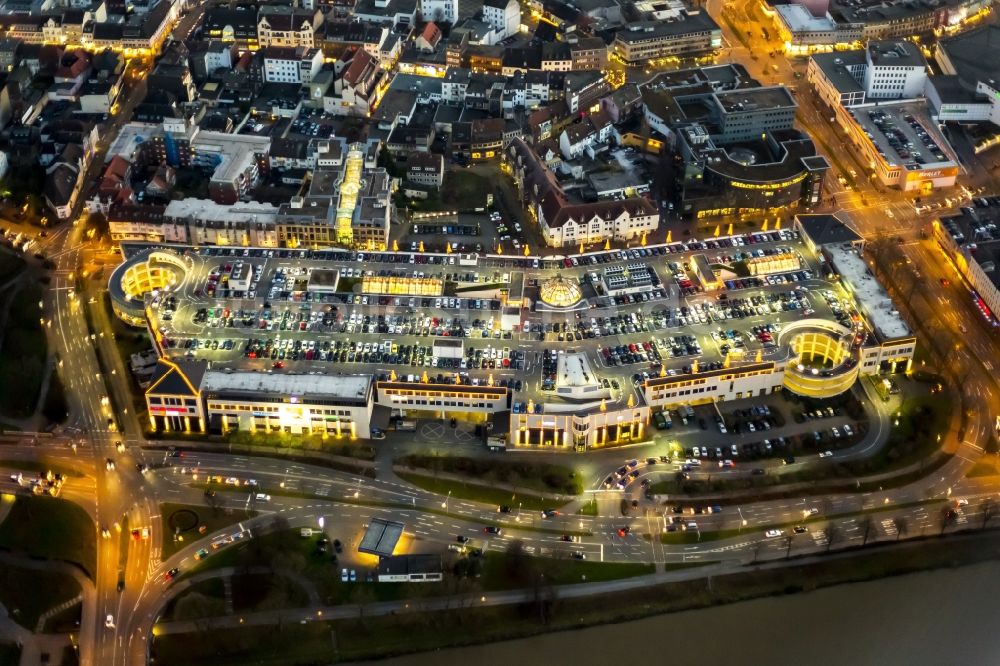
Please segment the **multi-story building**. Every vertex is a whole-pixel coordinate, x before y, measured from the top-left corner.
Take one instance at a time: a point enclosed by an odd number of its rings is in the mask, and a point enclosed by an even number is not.
[[[630,23],[616,33],[613,48],[614,57],[625,64],[639,66],[651,60],[673,57],[679,57],[714,51],[722,46],[722,36],[721,29],[705,11],[688,10],[682,20],[670,21],[646,20]]]
[[[521,20],[520,15],[520,6],[517,0],[485,0],[482,11],[483,21],[493,27],[498,41],[518,34]]]
[[[582,243],[600,243],[608,240],[621,241],[637,240],[658,228],[659,211],[647,198],[639,197],[616,200],[575,203],[567,196],[555,175],[523,139],[514,139],[507,150],[507,162],[529,214],[537,223],[547,245],[553,247],[576,246]]]
[[[407,163],[407,180],[415,184],[436,189],[440,188],[443,183],[445,169],[443,156],[439,154],[427,153],[418,153],[410,156]]]
[[[459,0],[420,0],[420,6],[421,14],[424,20],[436,23],[454,24],[458,21],[459,11]]]
[[[932,115],[938,122],[954,121],[964,123],[976,123],[989,122],[1000,126],[1000,26],[986,25],[980,29],[940,40],[934,57],[942,74],[930,77],[925,91]],[[976,145],[975,150],[980,152],[997,144],[999,140],[994,136],[987,136]]]
[[[1000,315],[1000,208],[987,199],[981,199],[976,206],[962,209],[960,213],[934,221],[933,226],[934,237],[956,268],[973,288],[978,306],[988,315],[994,327]]]
[[[318,10],[306,10],[280,6],[263,5],[260,9],[257,24],[257,37],[259,46],[300,47],[313,48],[317,45],[316,35],[323,21],[323,13]]]
[[[277,433],[318,434],[327,437],[368,439],[371,435],[370,426],[373,407],[373,381],[370,375],[265,374],[247,371],[210,371],[205,363],[175,362],[161,358],[145,394],[151,429],[155,432],[207,432],[222,434],[237,431]]]
[[[264,73],[264,81],[268,83],[291,83],[308,85],[323,66],[323,53],[320,49],[301,47],[278,47],[270,46],[265,48],[260,52],[263,59]]]
[[[232,8],[228,5],[216,5],[207,7],[203,21],[203,29],[206,36],[210,38],[233,44],[241,51],[249,50],[255,52],[258,48],[258,15],[256,6],[250,5],[238,5]]]

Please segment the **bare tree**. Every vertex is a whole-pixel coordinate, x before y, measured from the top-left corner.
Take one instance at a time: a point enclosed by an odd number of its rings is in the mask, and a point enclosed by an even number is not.
[[[896,530],[896,540],[898,541],[900,537],[908,532],[908,519],[904,516],[898,516],[893,519],[893,524]]]
[[[981,529],[985,529],[990,520],[996,515],[997,509],[997,503],[991,498],[985,498],[981,504],[982,516],[982,524]]]
[[[830,522],[823,528],[823,533],[826,539],[826,552],[830,551],[834,543],[840,536],[840,529],[834,522]]]
[[[957,514],[954,509],[947,507],[940,512],[940,530],[939,534],[943,535],[946,529],[955,522],[957,518]]]
[[[867,515],[862,518],[860,525],[862,532],[863,539],[862,544],[864,546],[866,545],[871,535],[874,528],[874,521],[872,517]]]

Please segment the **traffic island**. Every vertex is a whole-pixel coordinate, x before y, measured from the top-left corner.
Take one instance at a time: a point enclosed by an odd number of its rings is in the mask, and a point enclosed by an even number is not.
[[[164,503],[160,504],[161,523],[164,527],[161,548],[161,559],[167,559],[190,542],[196,541],[204,535],[212,533],[256,515],[256,511],[248,509],[237,509],[222,507],[214,492],[206,489],[206,500],[208,506],[189,505],[172,503]],[[143,538],[141,529],[138,538]]]

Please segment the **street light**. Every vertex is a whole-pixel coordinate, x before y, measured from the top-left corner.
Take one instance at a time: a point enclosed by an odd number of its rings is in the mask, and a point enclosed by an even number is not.
[[[447,514],[450,501],[450,499],[451,491],[449,491],[445,501],[441,504],[442,508],[444,508]]]

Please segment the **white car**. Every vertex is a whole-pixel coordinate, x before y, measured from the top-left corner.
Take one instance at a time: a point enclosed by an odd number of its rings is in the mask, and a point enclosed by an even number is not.
[[[831,457],[833,456],[833,452],[828,450],[823,452],[819,453],[819,457],[822,458],[826,458]]]
[[[114,628],[115,626],[114,619],[112,614],[107,614],[105,622],[105,626],[108,628]]]
[[[783,534],[782,530],[774,529],[765,531],[765,537],[770,538],[774,538],[779,537]]]

